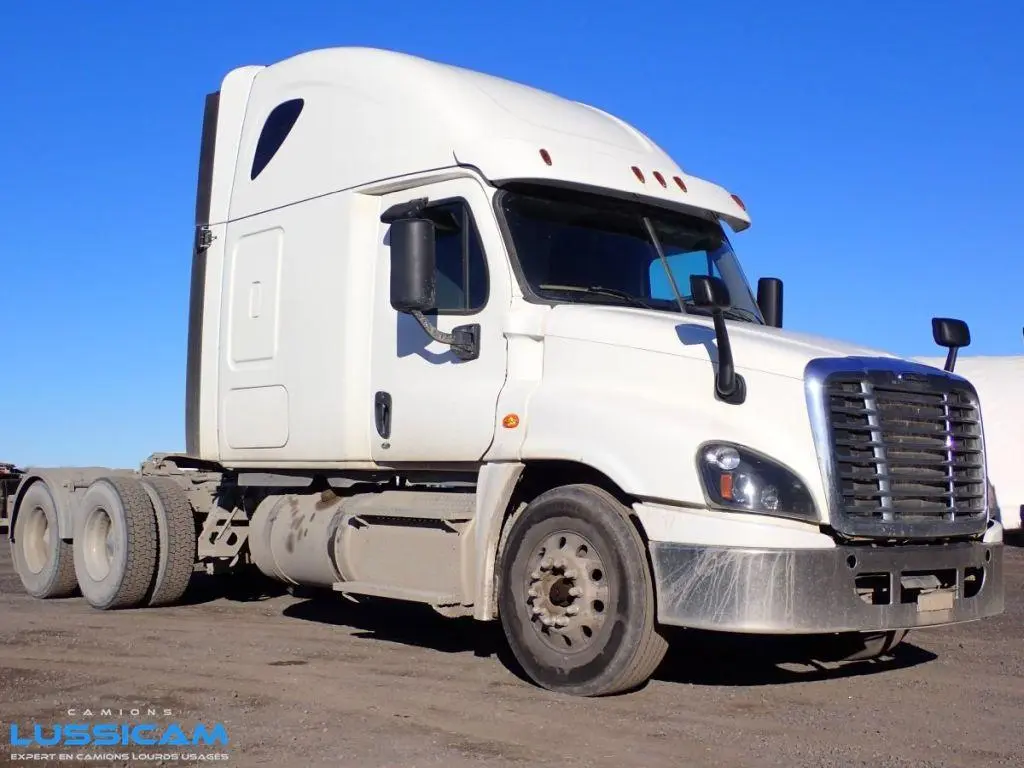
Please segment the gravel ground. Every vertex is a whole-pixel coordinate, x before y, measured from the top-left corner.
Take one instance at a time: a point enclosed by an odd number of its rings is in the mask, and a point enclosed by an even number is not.
[[[1001,617],[967,625],[914,632],[889,660],[821,670],[799,662],[792,643],[681,632],[653,682],[637,693],[602,699],[576,699],[547,693],[523,681],[510,661],[498,626],[439,618],[428,609],[400,604],[355,605],[339,597],[240,594],[227,579],[196,578],[182,607],[110,612],[93,611],[80,599],[38,602],[22,594],[5,545],[0,547],[0,706],[5,727],[80,721],[86,708],[101,722],[100,707],[158,709],[157,723],[224,723],[231,737],[228,747],[164,749],[222,755],[234,766],[645,766],[1024,766],[1024,549],[1007,550],[1007,610]],[[10,760],[18,750],[6,736],[0,740],[0,764],[37,764]],[[92,765],[141,765],[131,758],[88,762]],[[127,747],[67,749],[86,756]],[[193,764],[166,758],[164,765]]]

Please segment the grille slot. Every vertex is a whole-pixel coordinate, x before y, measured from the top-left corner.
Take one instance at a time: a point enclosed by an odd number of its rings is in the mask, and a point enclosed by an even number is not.
[[[842,515],[859,522],[858,529],[876,520],[879,524],[955,521],[983,518],[986,511],[986,496],[981,416],[974,393],[955,380],[946,376],[918,374],[902,377],[892,372],[864,372],[832,374],[825,384],[825,402],[833,466],[834,495]]]

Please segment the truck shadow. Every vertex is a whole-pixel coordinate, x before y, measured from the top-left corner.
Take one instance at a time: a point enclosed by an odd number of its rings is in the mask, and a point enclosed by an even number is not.
[[[258,602],[288,595],[288,586],[268,578],[254,568],[245,571],[244,575],[235,574],[213,575],[202,573],[193,574],[186,592],[179,605],[199,605],[223,599],[235,602]]]
[[[774,636],[738,635],[692,630],[673,630],[668,633],[670,648],[663,662],[653,676],[654,680],[694,685],[721,686],[745,686],[778,685],[877,674],[913,667],[936,659],[936,655],[905,641],[888,654],[876,660],[825,664],[810,660],[808,645],[799,639]],[[339,597],[314,594],[286,607],[283,612],[286,617],[349,628],[353,637],[414,646],[446,653],[471,653],[477,657],[495,657],[513,674],[525,681],[526,677],[510,651],[499,622],[477,622],[469,618],[446,619],[424,605],[377,600],[369,600],[353,603]]]
[[[670,647],[664,660],[654,675],[654,679],[696,685],[721,686],[744,686],[775,685],[856,677],[910,668],[937,659],[935,654],[913,644],[910,636],[890,652],[874,660],[823,663],[814,659],[814,646],[808,639],[796,637],[753,635],[734,635],[708,631],[671,629],[668,634]]]

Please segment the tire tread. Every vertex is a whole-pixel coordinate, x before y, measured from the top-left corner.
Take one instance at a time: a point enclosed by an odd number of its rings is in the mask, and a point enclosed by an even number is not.
[[[69,542],[60,539],[58,546],[58,571],[49,588],[45,594],[41,596],[45,599],[64,598],[73,596],[78,589],[78,582],[74,567],[73,545]]]
[[[597,486],[586,486],[589,492],[601,497],[611,506],[619,510],[632,530],[632,537],[645,566],[641,570],[644,581],[647,598],[646,604],[649,609],[646,613],[642,638],[631,662],[621,674],[601,695],[610,695],[630,691],[644,684],[653,674],[662,661],[669,647],[666,639],[657,630],[656,623],[654,586],[650,571],[646,564],[646,546],[628,518],[628,513],[623,510],[622,505],[611,493]]]
[[[195,522],[192,508],[183,490],[171,479],[164,477],[146,477],[141,481],[153,490],[163,508],[163,520],[167,530],[167,552],[158,551],[157,567],[154,573],[154,581],[149,590],[146,600],[147,606],[154,607],[171,605],[180,601],[189,586],[195,562],[196,548]],[[159,559],[167,558],[163,573],[159,573]]]
[[[153,580],[157,563],[157,531],[156,514],[149,496],[138,479],[130,477],[107,476],[97,481],[110,485],[120,500],[124,514],[126,546],[125,570],[117,589],[110,598],[104,601],[95,601],[86,594],[86,587],[82,591],[90,605],[101,610],[112,610],[136,607],[143,603]]]

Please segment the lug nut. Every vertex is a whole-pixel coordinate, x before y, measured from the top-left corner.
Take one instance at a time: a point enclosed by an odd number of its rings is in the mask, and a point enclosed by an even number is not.
[[[543,610],[543,609],[537,606],[533,606],[531,610],[532,615],[536,616],[542,614]]]
[[[569,606],[566,610],[566,614],[569,616],[576,616],[579,612],[579,606]]]
[[[566,566],[566,561],[562,558],[558,558],[554,563],[555,567],[563,570]]]
[[[570,579],[575,579],[578,575],[576,570],[572,569],[566,569],[563,574],[565,578]]]
[[[552,626],[556,621],[549,616],[543,616],[541,620],[543,625],[548,627]]]
[[[531,580],[535,581],[539,581],[542,577],[542,575],[540,571],[536,570],[531,573]]]
[[[573,597],[578,597],[582,595],[582,590],[578,587],[574,586],[569,589],[569,595]]]
[[[559,617],[555,620],[555,624],[559,627],[564,627],[569,625],[569,619],[564,617]]]
[[[553,563],[551,558],[545,558],[542,562],[540,566],[541,570],[551,570]]]
[[[529,598],[534,598],[538,597],[538,593],[536,589],[531,587],[528,591],[527,593]]]

